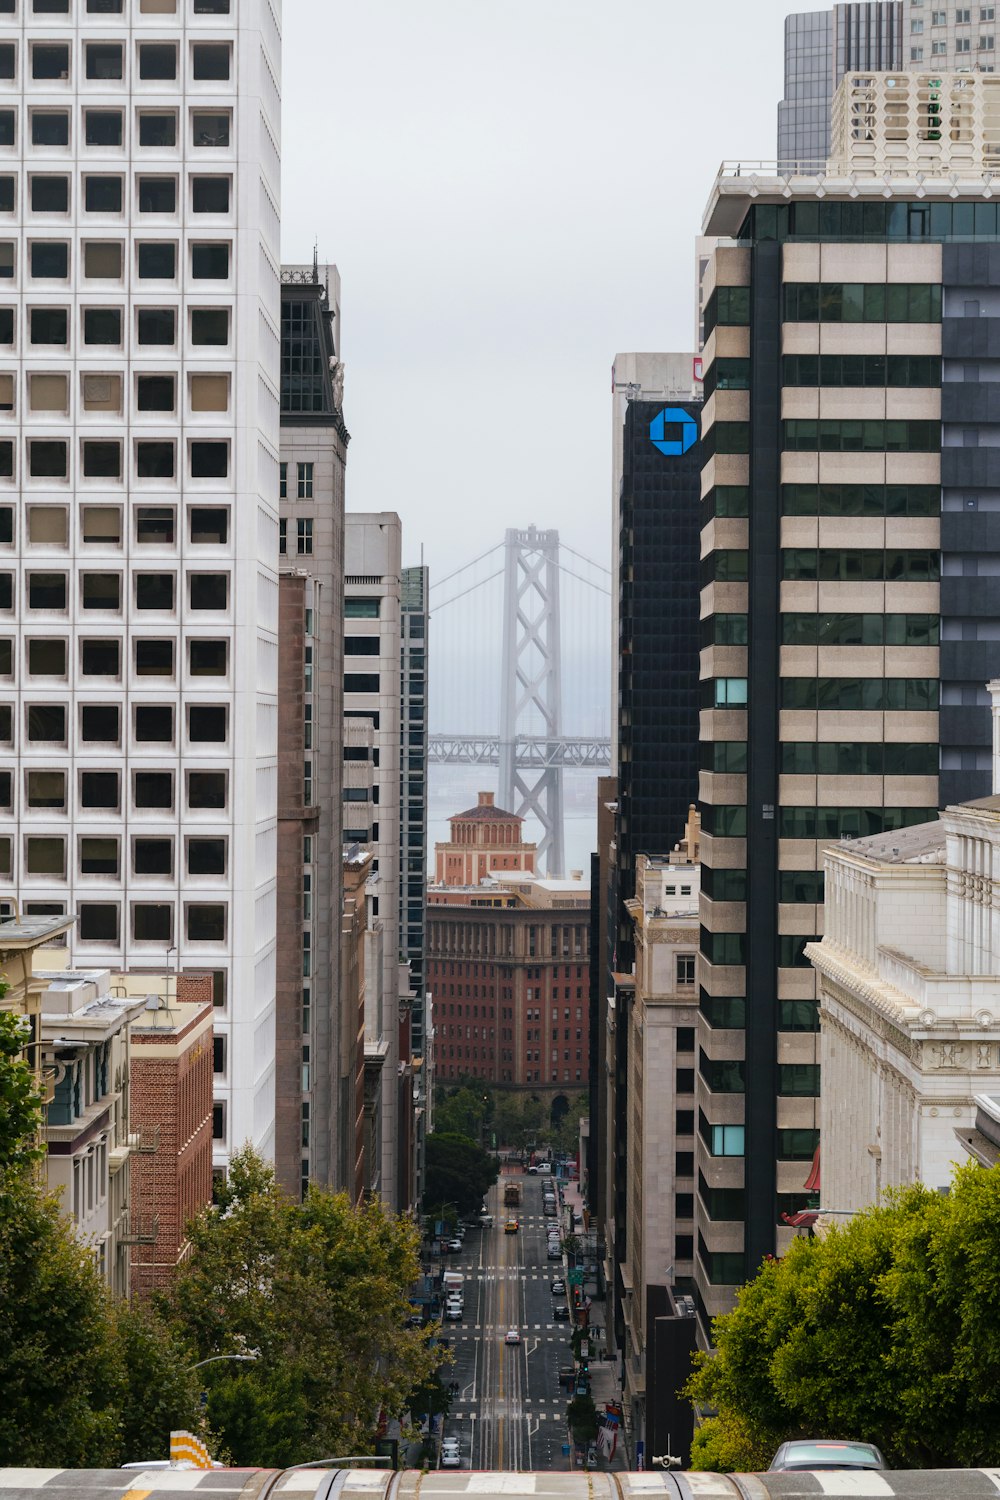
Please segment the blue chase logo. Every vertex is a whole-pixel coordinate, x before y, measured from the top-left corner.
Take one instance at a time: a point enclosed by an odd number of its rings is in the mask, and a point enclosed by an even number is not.
[[[696,441],[698,434],[697,422],[682,408],[669,407],[660,411],[650,422],[649,432],[650,440],[657,449],[666,456],[679,456],[689,451]]]

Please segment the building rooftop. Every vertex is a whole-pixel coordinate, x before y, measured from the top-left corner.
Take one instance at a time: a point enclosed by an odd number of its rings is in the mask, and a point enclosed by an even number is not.
[[[839,848],[879,862],[893,864],[918,863],[933,863],[942,860],[945,854],[945,832],[940,820],[842,842]]]
[[[465,811],[449,816],[449,822],[464,821],[480,821],[495,820],[516,821],[523,824],[523,819],[517,814],[495,806],[493,792],[480,792],[478,802],[476,806]]]
[[[0,952],[34,948],[40,944],[70,929],[77,920],[75,916],[37,917],[0,922]]]

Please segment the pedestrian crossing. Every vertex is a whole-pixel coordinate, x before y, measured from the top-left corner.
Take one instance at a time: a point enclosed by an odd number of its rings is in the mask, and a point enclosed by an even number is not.
[[[453,1323],[446,1326],[448,1331],[445,1336],[452,1336],[460,1340],[472,1338],[483,1330],[481,1324],[470,1325]],[[570,1332],[569,1325],[552,1323],[545,1324],[535,1323],[522,1323],[517,1326],[524,1332],[542,1332],[551,1333],[554,1329],[558,1332]],[[549,1342],[557,1341],[549,1337]]]

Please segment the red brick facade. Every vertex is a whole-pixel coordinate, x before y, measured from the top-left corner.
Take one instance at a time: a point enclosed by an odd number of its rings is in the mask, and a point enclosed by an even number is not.
[[[139,1149],[131,1157],[131,1199],[142,1223],[158,1220],[155,1242],[132,1246],[131,1289],[140,1298],[167,1284],[176,1268],[191,1252],[185,1226],[212,1200],[213,1003],[211,974],[180,974],[177,978],[177,1004],[151,1014],[149,1025],[134,1025],[131,1032],[130,1127],[139,1137]]]
[[[491,875],[503,876],[519,873],[534,873],[537,845],[523,841],[523,820],[520,816],[495,807],[493,792],[479,792],[478,805],[449,819],[451,839],[435,844],[435,884],[451,886],[475,886]]]

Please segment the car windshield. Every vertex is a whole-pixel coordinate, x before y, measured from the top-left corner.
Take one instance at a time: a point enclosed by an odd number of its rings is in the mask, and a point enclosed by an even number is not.
[[[818,1442],[814,1443],[796,1442],[787,1449],[785,1461],[804,1468],[834,1464],[858,1465],[879,1463],[877,1452],[870,1445],[859,1443]]]

